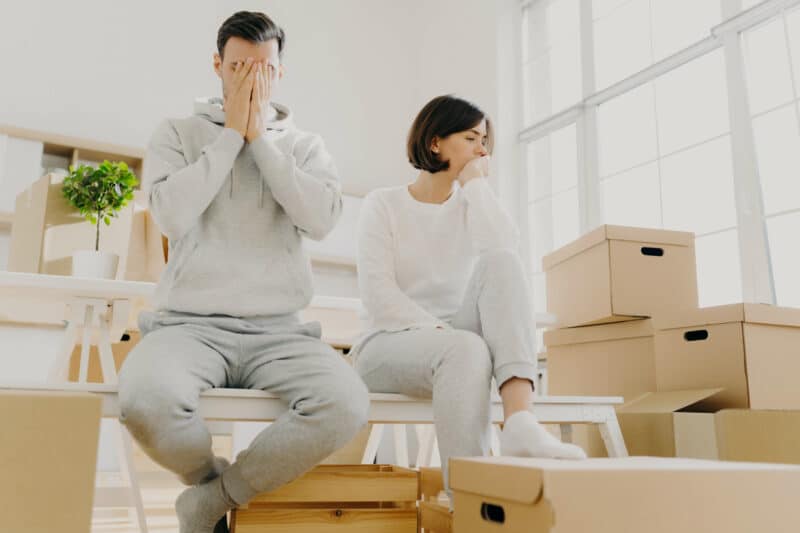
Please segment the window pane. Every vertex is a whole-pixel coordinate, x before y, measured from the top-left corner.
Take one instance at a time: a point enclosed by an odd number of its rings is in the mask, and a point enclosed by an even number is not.
[[[657,149],[655,107],[652,85],[646,84],[601,105],[598,110],[599,173],[601,177],[630,168],[640,163],[653,160],[657,157]]]
[[[549,2],[536,3],[526,9],[523,26],[526,42],[523,48],[523,113],[525,125],[530,125],[550,114],[577,103],[582,97],[580,54],[579,8],[578,0],[556,0]]]
[[[794,78],[794,98],[798,98],[798,89],[800,86],[800,8],[796,8],[786,14],[786,25],[787,25]]]
[[[577,130],[575,125],[573,124],[555,132],[550,136],[551,140],[552,182],[553,180],[552,193],[558,193],[577,186]]]
[[[547,311],[546,300],[546,281],[544,273],[533,274],[532,281],[532,296],[534,304],[534,308],[535,312],[541,312],[543,313]]]
[[[582,99],[582,89],[580,57],[580,43],[577,37],[555,45],[551,50],[550,55],[551,80],[550,88],[552,111],[557,112],[574,104]]]
[[[699,306],[704,307],[742,302],[741,277],[738,238],[738,231],[734,230],[698,238],[696,242],[697,269],[699,300]]]
[[[774,277],[777,303],[782,306],[800,307],[800,248],[798,244],[797,233],[800,226],[800,212],[777,217],[767,220],[768,233],[770,245],[772,269]]]
[[[752,113],[756,114],[775,107],[791,100],[793,95],[783,20],[779,17],[763,25],[757,27],[743,34],[748,87],[749,100]]]
[[[529,213],[530,226],[529,232],[532,266],[534,272],[542,272],[541,258],[556,249],[576,239],[579,235],[579,222],[577,189],[572,189],[556,195],[550,198],[546,198],[530,204]]]
[[[579,219],[578,196],[577,189],[573,189],[556,195],[552,198],[553,214],[553,249],[559,248],[579,237]]]
[[[761,183],[766,215],[800,207],[800,135],[795,104],[791,104],[785,107],[753,119],[759,174]]]
[[[552,112],[550,86],[548,75],[550,68],[550,54],[547,52],[523,66],[523,88],[524,92],[523,103],[523,116],[525,125],[530,125],[544,118]]]
[[[766,0],[742,0],[742,10],[746,10],[756,5],[761,3]]]
[[[730,140],[729,135],[663,159],[661,163],[663,216],[664,228],[690,231],[701,234],[737,226],[732,171]]]
[[[598,88],[604,88],[650,65],[652,60],[651,47],[649,0],[630,0],[615,9],[605,16],[596,20],[594,29],[595,45],[596,80]]]
[[[709,36],[711,28],[721,22],[720,0],[651,0],[653,36],[653,61],[658,61]]]
[[[666,154],[711,138],[729,131],[729,122],[726,79],[723,54],[721,50],[717,50],[680,67],[656,80],[656,99],[660,154]]]
[[[612,12],[616,9],[630,1],[631,0],[593,0],[592,6],[593,18],[598,19],[604,17]]]
[[[624,173],[616,175],[601,182],[604,205],[605,222],[609,224],[656,228],[661,228],[660,188],[659,184],[657,163],[651,163]]]
[[[541,259],[545,255],[554,250],[552,236],[552,201],[548,198],[529,205],[529,239],[531,254],[531,270],[535,273],[543,271]]]
[[[553,133],[548,137],[541,138],[529,144],[527,149],[528,155],[528,166],[530,174],[529,185],[529,202],[541,199],[577,186],[577,147],[576,126],[573,124]]]

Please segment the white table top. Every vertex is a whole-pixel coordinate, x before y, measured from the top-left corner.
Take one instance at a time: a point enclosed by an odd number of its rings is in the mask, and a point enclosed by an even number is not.
[[[155,283],[132,281],[79,278],[70,276],[50,275],[31,273],[0,271],[0,298],[20,298],[63,302],[75,297],[100,298],[109,300],[142,298],[149,299],[155,291]]]

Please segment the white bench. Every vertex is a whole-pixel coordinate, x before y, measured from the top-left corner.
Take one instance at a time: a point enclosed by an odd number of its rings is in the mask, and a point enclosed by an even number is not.
[[[598,424],[610,457],[626,456],[627,452],[616,417],[615,407],[624,401],[619,397],[558,397],[538,396],[533,403],[534,410],[541,423],[568,426],[575,424]],[[257,390],[218,388],[204,392],[200,397],[199,412],[205,420],[272,422],[287,410],[287,405],[275,395]],[[433,412],[431,400],[397,394],[383,394],[371,393],[369,417],[370,424],[433,424]],[[1,390],[65,391],[95,393],[103,398],[103,417],[116,418],[120,415],[116,385],[85,383],[12,383],[0,385]],[[503,419],[502,404],[499,397],[493,396],[491,412],[492,424],[502,423]]]

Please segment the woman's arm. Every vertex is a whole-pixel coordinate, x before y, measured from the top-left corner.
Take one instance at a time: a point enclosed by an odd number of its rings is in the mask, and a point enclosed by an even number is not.
[[[430,314],[400,290],[396,281],[394,265],[394,254],[390,224],[384,206],[375,195],[365,197],[358,225],[358,257],[357,261],[359,286],[363,304],[377,324],[391,324],[399,329],[418,326],[449,327],[447,323]]]
[[[467,229],[477,253],[495,249],[510,249],[518,252],[519,244],[519,230],[509,215],[500,203],[492,190],[486,177],[469,179],[463,187],[463,192],[467,202]]]

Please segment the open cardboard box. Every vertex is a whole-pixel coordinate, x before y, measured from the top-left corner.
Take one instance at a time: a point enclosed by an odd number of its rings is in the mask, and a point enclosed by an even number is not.
[[[800,487],[800,467],[794,466],[643,457],[573,461],[498,457],[494,458],[453,458],[450,463],[451,487],[454,493],[454,531],[462,533],[506,532],[513,533],[751,533],[758,532],[781,533],[796,532],[800,526],[800,505],[796,505]]]
[[[727,408],[777,409],[800,410],[800,388],[797,383],[797,377],[800,373],[800,309],[787,308],[757,304],[736,304],[725,306],[687,310],[655,319],[656,391],[723,388],[723,392],[705,400],[704,409],[714,411]]]
[[[707,412],[709,400],[723,393],[722,389],[695,390],[648,393],[618,408],[617,415],[629,454],[633,456],[657,456],[756,462],[800,464],[800,411],[727,409]],[[600,434],[591,426],[575,426],[573,441],[583,447],[591,457],[605,457],[606,453]]]
[[[614,322],[658,315],[663,312],[698,306],[698,298],[694,238],[693,233],[606,225],[602,226],[543,258],[543,267],[546,275],[547,311],[556,315],[558,327],[569,327]]]

